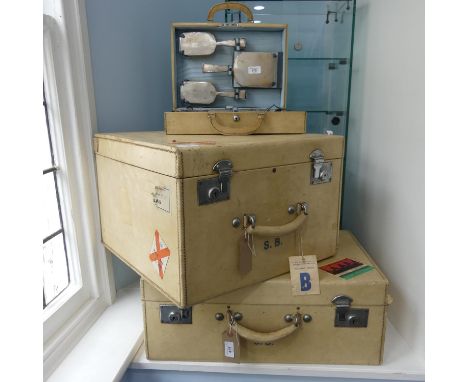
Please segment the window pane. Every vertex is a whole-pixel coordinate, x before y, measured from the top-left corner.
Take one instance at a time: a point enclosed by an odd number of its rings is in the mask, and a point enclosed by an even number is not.
[[[44,244],[43,245],[43,277],[44,301],[46,305],[62,292],[67,287],[69,283],[68,268],[63,238],[63,234],[59,234]]]
[[[49,168],[53,165],[52,160],[50,147],[48,131],[46,117],[44,111],[43,117],[41,122],[42,126],[40,127],[41,131],[41,140],[40,144],[41,154],[41,165],[43,170]]]
[[[42,206],[43,210],[43,217],[44,221],[43,228],[43,238],[47,237],[61,228],[60,218],[59,216],[55,185],[53,172],[42,175],[43,181],[43,202]]]

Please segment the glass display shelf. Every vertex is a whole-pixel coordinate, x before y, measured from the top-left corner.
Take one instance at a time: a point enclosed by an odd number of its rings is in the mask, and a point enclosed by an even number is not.
[[[271,23],[288,24],[288,75],[287,110],[302,110],[308,113],[307,132],[347,135],[347,129],[352,62],[352,54],[355,14],[355,0],[324,1],[320,0],[270,0],[262,1],[247,0],[243,1],[253,11],[255,23]],[[247,21],[238,11],[226,11],[225,22]]]
[[[332,58],[311,57],[290,57],[289,56],[288,61],[293,60],[308,60],[315,61],[313,60],[332,61],[343,61],[348,59],[346,58],[342,58],[338,57]]]

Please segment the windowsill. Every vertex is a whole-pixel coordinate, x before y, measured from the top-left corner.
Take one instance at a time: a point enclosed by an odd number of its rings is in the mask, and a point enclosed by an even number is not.
[[[201,362],[148,361],[142,345],[129,367],[130,369],[138,369],[169,370],[191,372],[209,372],[243,374],[284,375],[292,376],[344,378],[375,379],[404,380],[409,381],[424,381],[424,364],[415,353],[410,351],[408,346],[392,325],[388,321],[387,326],[384,359],[383,365],[379,366],[318,365],[306,364],[249,364],[243,363],[239,364],[227,363]]]
[[[205,362],[150,361],[146,359],[143,348],[143,325],[139,289],[136,284],[118,291],[114,304],[106,309],[102,315],[65,359],[47,381],[116,381],[121,379],[127,368],[153,370],[167,370],[193,372],[209,372],[243,374],[285,375],[294,376],[376,379],[405,380],[424,381],[424,363],[409,347],[391,324],[387,323],[384,363],[380,366],[311,365],[299,364],[240,364]]]
[[[74,348],[61,363],[47,381],[84,381],[88,382],[97,381],[117,381],[121,379],[132,359],[143,342],[143,322],[139,288],[137,283],[117,291],[115,303],[107,308]]]

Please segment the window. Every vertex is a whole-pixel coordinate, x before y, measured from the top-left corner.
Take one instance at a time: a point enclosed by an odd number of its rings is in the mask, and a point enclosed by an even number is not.
[[[45,24],[44,43],[44,74],[43,93],[44,117],[41,127],[44,133],[42,145],[43,149],[43,212],[44,216],[43,239],[43,286],[44,326],[44,341],[53,336],[69,315],[88,300],[91,294],[86,281],[86,267],[84,255],[87,249],[83,244],[87,238],[76,234],[81,224],[86,224],[87,217],[79,209],[80,199],[75,186],[81,172],[74,158],[74,151],[81,151],[79,141],[71,142],[73,123],[71,105],[73,101],[70,83],[65,75],[67,68],[65,52],[58,49],[61,45],[54,40],[60,38],[55,24]],[[59,310],[69,310],[68,314],[61,313],[57,314]]]
[[[43,211],[44,224],[43,229],[43,307],[44,309],[70,285],[70,275],[69,262],[67,256],[67,246],[63,220],[62,203],[63,197],[60,191],[57,178],[61,175],[61,168],[57,162],[54,147],[48,113],[48,105],[45,96],[45,92],[43,89],[44,124],[41,125],[43,138],[41,145],[43,156]]]
[[[43,357],[44,379],[48,377],[113,299],[115,294],[110,259],[106,253],[100,239],[99,212],[92,140],[95,131],[93,87],[90,75],[84,0],[45,0],[43,4],[44,18],[43,50],[44,56],[43,87],[44,119],[37,124],[43,133],[41,145],[42,149],[43,187],[44,200],[43,205],[44,220],[43,227]]]

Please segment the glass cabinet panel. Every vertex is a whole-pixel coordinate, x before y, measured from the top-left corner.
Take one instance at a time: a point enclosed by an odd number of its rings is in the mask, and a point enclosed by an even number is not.
[[[340,111],[346,110],[347,100],[347,85],[349,73],[349,67],[347,59],[341,60],[312,60],[308,59],[300,60],[288,59],[288,78],[287,107],[290,110],[304,110],[317,112]]]
[[[331,1],[309,0],[302,1],[276,0],[259,1],[247,0],[243,2],[254,12],[254,23],[281,23],[288,24],[288,75],[287,110],[303,110],[308,112],[308,132],[347,135],[347,121],[351,75],[352,52],[355,6],[355,0],[345,1]],[[240,15],[234,11],[226,13],[226,22],[235,22],[239,20]]]

